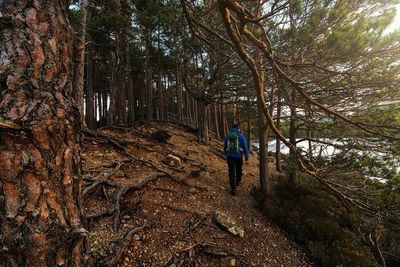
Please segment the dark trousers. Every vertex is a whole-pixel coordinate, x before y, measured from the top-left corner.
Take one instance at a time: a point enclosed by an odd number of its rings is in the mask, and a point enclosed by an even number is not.
[[[229,180],[231,188],[231,189],[235,189],[238,184],[240,183],[242,175],[242,171],[243,159],[241,158],[232,157],[228,157],[227,159],[229,176]]]

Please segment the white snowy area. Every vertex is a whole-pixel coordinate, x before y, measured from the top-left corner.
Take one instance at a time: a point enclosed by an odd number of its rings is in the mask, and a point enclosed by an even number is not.
[[[319,139],[320,143],[315,142],[311,142],[312,154],[313,157],[318,157],[320,156],[326,158],[330,158],[337,153],[341,152],[340,147],[345,144],[341,141],[329,139]],[[310,141],[304,140],[297,143],[297,148],[301,150],[304,154],[308,153],[310,146]],[[360,156],[366,153],[370,156],[376,156],[381,158],[385,155],[379,152],[363,151],[359,151],[357,152]],[[276,140],[272,140],[268,142],[268,152],[276,152]],[[284,143],[280,141],[281,149],[281,154],[289,154],[289,149]],[[378,177],[369,176],[370,180],[371,179],[377,180],[384,183],[387,181],[385,179]],[[253,147],[259,148],[259,141],[253,141],[252,144]],[[398,172],[400,172],[400,162],[397,162],[396,166],[395,166]]]

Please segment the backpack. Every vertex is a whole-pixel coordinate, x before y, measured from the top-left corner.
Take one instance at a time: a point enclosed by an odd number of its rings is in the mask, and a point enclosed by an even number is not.
[[[227,152],[231,152],[234,153],[239,151],[239,139],[238,132],[235,132],[233,131],[229,133],[227,145]]]

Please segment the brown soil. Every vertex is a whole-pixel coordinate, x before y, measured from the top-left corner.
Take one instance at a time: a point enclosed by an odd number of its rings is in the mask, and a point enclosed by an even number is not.
[[[278,227],[271,224],[255,206],[256,204],[250,193],[251,189],[258,185],[258,174],[257,160],[255,154],[244,165],[244,176],[236,196],[230,195],[227,174],[227,166],[222,154],[222,142],[213,137],[210,147],[199,144],[194,134],[182,127],[170,124],[146,124],[130,129],[102,129],[99,138],[89,137],[85,139],[85,146],[82,152],[84,176],[88,186],[95,180],[105,180],[85,195],[84,203],[89,225],[89,243],[93,258],[100,265],[133,266],[312,266],[302,250],[294,242],[290,241]],[[226,231],[213,222],[212,215],[216,211],[225,213],[235,219],[245,232],[243,239]],[[181,166],[172,167],[161,162],[169,153],[181,158],[182,162]],[[118,190],[120,192],[119,215],[115,208]],[[166,133],[159,130],[167,131],[171,137],[164,143],[161,137],[156,141],[157,136],[165,137]],[[110,140],[115,140],[127,150],[111,145]]]

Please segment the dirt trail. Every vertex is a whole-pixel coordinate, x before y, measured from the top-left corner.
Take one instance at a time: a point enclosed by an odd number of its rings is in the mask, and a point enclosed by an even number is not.
[[[85,195],[85,208],[90,224],[90,244],[93,256],[100,265],[135,266],[312,266],[301,249],[286,237],[279,228],[269,223],[255,206],[255,202],[250,193],[251,189],[258,184],[256,156],[252,156],[244,166],[245,175],[235,197],[230,195],[225,161],[222,155],[222,142],[213,139],[209,147],[199,144],[194,134],[178,126],[163,124],[153,124],[134,128],[134,130],[101,130],[102,140],[87,138],[83,153],[84,173],[90,187],[96,181],[102,181]],[[244,229],[244,237],[233,235],[216,224],[212,217],[215,212],[222,212],[236,221],[238,226]],[[182,162],[179,166],[170,166],[161,162],[169,154],[179,156]],[[158,142],[154,139],[165,137],[166,133],[159,130],[166,131],[171,137],[165,142]],[[117,149],[116,145],[110,145],[115,140],[127,150]],[[107,140],[105,136],[113,138]]]

